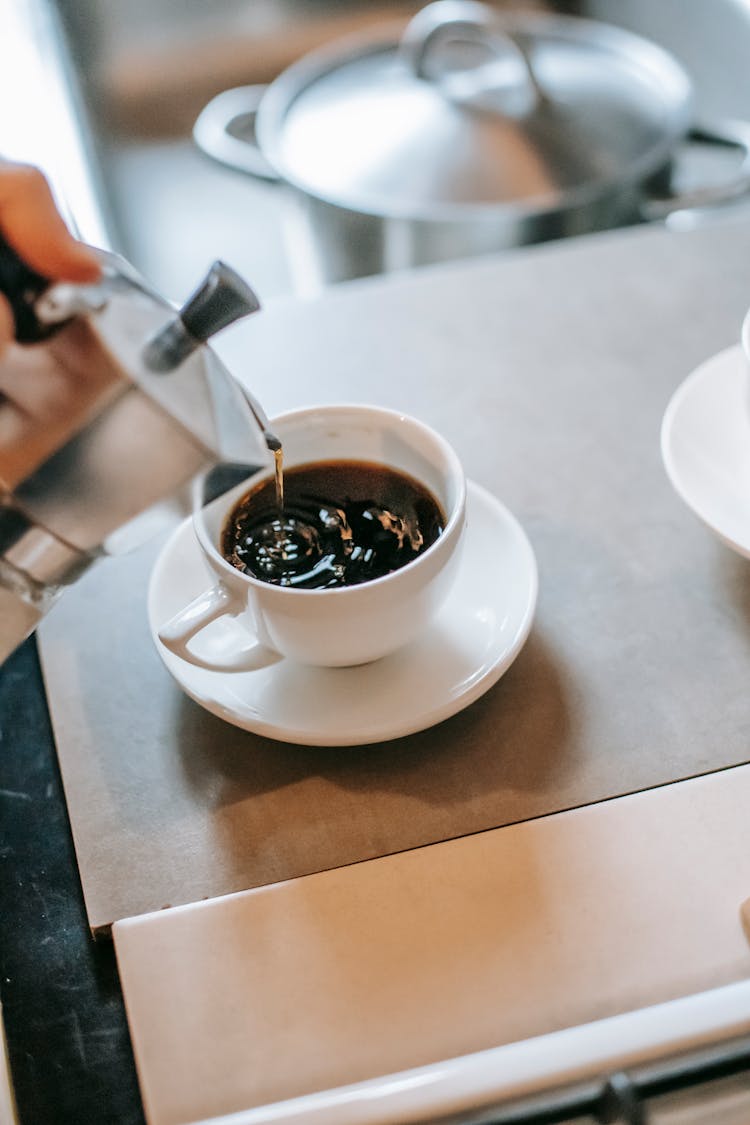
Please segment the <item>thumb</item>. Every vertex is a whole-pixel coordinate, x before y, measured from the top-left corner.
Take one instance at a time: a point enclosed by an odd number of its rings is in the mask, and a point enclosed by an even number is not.
[[[10,305],[4,297],[0,294],[0,355],[13,340],[15,335],[15,326],[14,319]]]

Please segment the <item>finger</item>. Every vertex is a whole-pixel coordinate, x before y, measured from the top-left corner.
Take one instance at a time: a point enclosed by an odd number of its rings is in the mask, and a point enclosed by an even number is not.
[[[37,168],[27,165],[0,161],[0,229],[8,242],[32,269],[53,280],[65,280],[81,282],[94,281],[100,276],[100,265],[93,251],[71,235],[57,208],[51,189],[44,175]]]
[[[5,298],[0,295],[0,355],[14,338],[15,334],[15,326],[14,319],[10,305]]]

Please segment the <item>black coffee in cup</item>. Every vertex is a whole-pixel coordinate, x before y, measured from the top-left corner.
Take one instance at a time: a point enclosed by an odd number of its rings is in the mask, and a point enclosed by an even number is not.
[[[318,589],[355,585],[384,576],[418,557],[440,536],[446,521],[437,499],[413,477],[380,464],[348,460],[334,460],[285,468],[283,475],[283,510],[279,511],[275,478],[261,482],[236,504],[223,529],[221,547],[223,557],[236,568],[268,583],[305,589]]]

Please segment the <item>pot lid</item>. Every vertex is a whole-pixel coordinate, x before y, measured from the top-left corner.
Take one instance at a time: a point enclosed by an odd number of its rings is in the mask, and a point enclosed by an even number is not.
[[[284,72],[270,87],[261,104],[257,125],[260,146],[280,176],[308,193],[356,211],[406,218],[449,218],[504,207],[522,214],[554,209],[600,196],[619,183],[637,181],[660,169],[690,125],[691,91],[687,75],[667,51],[633,34],[598,22],[576,18],[499,11],[474,0],[437,0],[416,15],[400,38],[350,42],[308,56]]]

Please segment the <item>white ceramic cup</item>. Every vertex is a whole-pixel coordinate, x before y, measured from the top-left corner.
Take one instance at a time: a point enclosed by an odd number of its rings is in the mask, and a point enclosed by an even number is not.
[[[283,442],[284,468],[325,460],[355,460],[380,463],[410,475],[425,486],[439,502],[447,521],[441,535],[424,553],[392,573],[354,586],[306,590],[269,584],[235,568],[223,558],[220,549],[222,529],[235,504],[273,470],[265,470],[204,508],[193,517],[196,536],[214,583],[158,630],[158,637],[168,650],[197,666],[219,671],[246,671],[263,667],[283,657],[310,665],[334,667],[363,664],[387,655],[410,642],[423,630],[443,602],[455,576],[465,524],[466,484],[460,461],[448,443],[427,425],[395,411],[368,405],[339,405],[300,409],[274,419],[273,428]],[[201,632],[217,619],[230,615],[241,627],[239,644],[228,653],[215,654],[210,644],[201,644]]]

